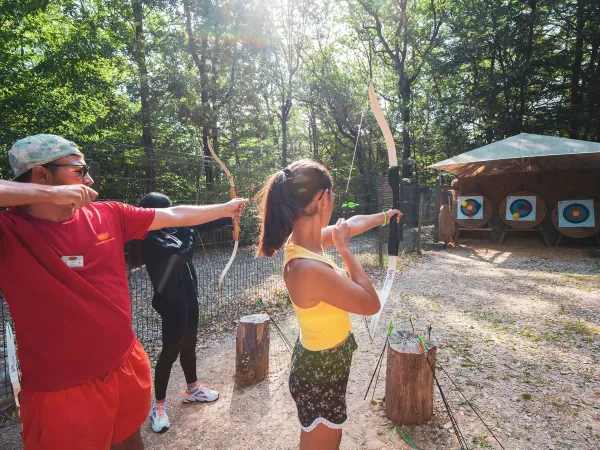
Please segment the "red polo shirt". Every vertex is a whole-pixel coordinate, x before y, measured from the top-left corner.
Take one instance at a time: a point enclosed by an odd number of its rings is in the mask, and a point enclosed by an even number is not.
[[[63,222],[53,222],[35,218],[17,207],[0,213],[0,287],[7,301],[14,322],[20,363],[23,375],[23,389],[31,391],[52,391],[75,386],[97,376],[102,376],[118,366],[128,357],[135,339],[131,323],[130,301],[123,245],[131,239],[143,239],[154,218],[154,211],[115,202],[96,202],[75,212],[74,216]]]

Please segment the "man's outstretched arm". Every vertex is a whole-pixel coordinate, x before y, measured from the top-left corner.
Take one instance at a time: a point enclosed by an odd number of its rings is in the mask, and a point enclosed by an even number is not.
[[[155,230],[168,227],[174,227],[195,226],[224,217],[240,217],[247,202],[246,199],[235,198],[228,202],[223,204],[197,206],[189,205],[191,206],[184,205],[167,208],[163,208],[155,209],[155,217],[148,230]]]
[[[75,185],[53,186],[43,185],[32,183],[23,183],[4,180],[0,180],[0,207],[19,206],[40,203],[53,203],[59,205],[65,205],[80,208],[88,205],[98,196],[97,192],[90,188],[84,185]]]

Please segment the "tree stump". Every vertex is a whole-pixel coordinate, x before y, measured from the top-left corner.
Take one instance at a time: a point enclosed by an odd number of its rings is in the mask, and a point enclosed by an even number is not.
[[[420,347],[416,336],[409,332],[394,332],[390,337],[387,358],[385,401],[385,412],[387,417],[397,424],[421,424],[430,420],[433,414],[434,388],[434,375]],[[435,369],[435,363],[436,347],[430,342],[426,341],[429,348],[428,358]]]
[[[241,387],[251,385],[262,381],[267,376],[269,365],[269,347],[270,343],[269,322],[269,316],[266,314],[255,314],[242,317],[238,324],[236,344],[236,379],[237,385]]]

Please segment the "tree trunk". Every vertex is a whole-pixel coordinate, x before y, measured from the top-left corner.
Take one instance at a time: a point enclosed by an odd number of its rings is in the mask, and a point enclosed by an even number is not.
[[[217,155],[220,155],[219,149],[218,132],[217,121],[218,123],[218,117],[217,80],[218,76],[217,71],[217,59],[220,55],[221,51],[220,40],[218,33],[218,23],[215,23],[213,51],[211,53],[211,82],[207,84],[208,96],[211,102],[207,102],[208,113],[210,116],[210,125],[212,133],[212,143],[213,149]],[[214,178],[218,178],[218,169],[215,170]]]
[[[146,61],[146,45],[144,33],[143,0],[132,0],[131,3],[135,24],[135,39],[133,47],[133,55],[138,68],[140,85],[141,113],[142,135],[142,144],[146,158],[145,165],[146,191],[151,192],[156,190],[155,155],[153,144],[150,104],[150,91]]]
[[[579,134],[581,103],[580,87],[579,85],[581,77],[581,67],[583,55],[583,33],[585,22],[585,0],[577,0],[576,27],[576,41],[573,65],[572,65],[571,88],[571,105],[570,128],[569,137],[574,139],[578,138]]]
[[[282,167],[287,167],[287,121],[288,120],[283,117],[281,118],[282,138]]]
[[[281,112],[281,119],[280,119],[282,131],[282,167],[287,167],[287,156],[288,152],[287,133],[287,123],[289,119],[289,114],[291,107],[291,93],[288,93],[288,98],[284,101],[282,101]]]
[[[527,94],[528,85],[527,81],[530,76],[530,63],[533,50],[533,40],[535,29],[535,25],[537,21],[537,0],[529,0],[529,5],[531,10],[530,15],[529,26],[527,40],[527,45],[524,64],[520,71],[519,90],[519,114],[517,122],[517,126],[514,134],[518,134],[524,131],[525,125],[525,121]]]
[[[204,35],[201,42],[200,56],[193,32],[191,6],[189,0],[184,0],[183,4],[186,21],[186,30],[188,37],[188,43],[187,48],[200,74],[201,89],[202,116],[200,125],[202,128],[202,137],[204,156],[204,168],[206,175],[206,182],[208,191],[213,189],[214,176],[211,163],[211,155],[208,148],[209,136],[211,127],[210,112],[208,87],[208,75],[206,66],[208,57],[208,40]]]
[[[309,105],[309,133],[312,150],[313,159],[318,161],[319,157],[319,132],[317,124],[316,115],[313,105]]]
[[[402,168],[401,172],[403,178],[411,178],[412,174],[412,167],[408,160],[411,158],[411,146],[409,130],[410,116],[410,99],[411,89],[406,79],[402,84],[400,93],[402,101],[401,111],[403,126],[402,135],[403,139],[402,158]]]
[[[592,14],[597,19],[591,22],[592,33],[591,40],[592,47],[586,77],[588,81],[588,101],[586,125],[584,132],[584,138],[592,140],[600,141],[600,121],[597,113],[600,108],[600,3],[598,3]],[[596,126],[596,130],[592,131],[592,127],[595,121]]]

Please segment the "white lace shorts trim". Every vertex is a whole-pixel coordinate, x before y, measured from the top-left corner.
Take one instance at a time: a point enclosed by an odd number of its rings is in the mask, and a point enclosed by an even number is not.
[[[341,424],[337,424],[333,423],[326,419],[321,417],[317,417],[312,423],[312,424],[307,427],[302,426],[302,425],[299,421],[300,427],[303,431],[308,432],[312,431],[318,424],[322,424],[332,429],[341,429],[344,424],[347,420],[347,419],[342,422]]]

